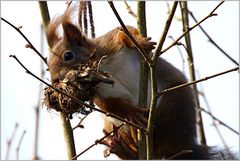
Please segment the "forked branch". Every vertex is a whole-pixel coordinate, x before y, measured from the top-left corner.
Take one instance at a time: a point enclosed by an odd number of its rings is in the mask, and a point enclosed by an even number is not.
[[[162,53],[161,51],[166,38],[168,32],[173,18],[177,7],[178,1],[175,1],[173,5],[172,9],[169,15],[165,24],[165,26],[162,34],[156,49],[152,59],[155,61],[157,60],[157,59]]]
[[[166,48],[161,51],[160,55],[162,54],[178,43],[179,40],[192,30],[196,27],[198,26],[203,22],[209,18],[213,16],[217,16],[217,14],[213,13],[225,2],[223,1],[219,3],[207,16],[193,26],[189,28],[181,35],[170,45]]]
[[[239,65],[239,63],[235,60],[221,48],[210,36],[203,28],[200,24],[199,27],[209,40],[214,46],[218,49],[230,60],[236,65]],[[196,23],[198,22],[194,15],[191,11],[188,10],[188,12],[193,19]]]
[[[71,160],[75,160],[76,159],[83,154],[89,150],[93,147],[100,143],[106,138],[109,136],[110,136],[114,133],[117,132],[118,128],[119,129],[124,125],[126,124],[124,123],[121,124],[121,125],[113,129],[111,132],[99,139],[98,139],[91,145],[80,153],[72,158]]]
[[[10,159],[8,158],[9,156],[12,143],[16,134],[17,128],[18,130],[19,125],[20,124],[16,123],[13,131],[10,139],[8,140],[7,141],[7,147],[5,159],[6,160]]]
[[[149,64],[153,63],[152,62],[149,56],[146,51],[142,48],[141,47],[139,44],[131,34],[128,30],[124,23],[123,22],[114,5],[112,1],[108,1],[109,4],[113,11],[121,26],[123,31],[124,31],[124,32],[133,43],[136,47],[143,57],[148,63]]]
[[[26,133],[26,130],[24,130],[19,141],[18,145],[16,149],[16,160],[19,160],[19,153],[22,142],[23,139]]]

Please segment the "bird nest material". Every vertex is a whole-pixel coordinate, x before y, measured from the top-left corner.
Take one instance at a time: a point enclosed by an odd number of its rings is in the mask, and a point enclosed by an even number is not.
[[[101,82],[111,84],[115,83],[113,81],[109,79],[110,75],[109,74],[98,69],[98,67],[100,63],[101,59],[100,60],[100,61],[96,61],[82,65],[80,64],[75,66],[74,69],[70,70],[66,75],[64,79],[58,82],[53,84],[54,89],[50,87],[46,87],[44,93],[44,98],[43,102],[48,109],[53,109],[59,112],[62,112],[66,114],[71,118],[73,113],[80,113],[85,115],[89,114],[92,110],[76,102],[76,101],[69,97],[63,94],[58,92],[57,90],[63,91],[65,93],[75,98],[84,102],[89,101],[87,102],[91,104],[91,99],[94,95],[96,87],[96,85],[100,83]]]

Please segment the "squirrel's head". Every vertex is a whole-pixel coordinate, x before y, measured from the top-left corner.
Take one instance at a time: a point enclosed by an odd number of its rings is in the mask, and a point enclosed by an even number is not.
[[[84,35],[82,33],[78,27],[71,22],[71,12],[72,10],[68,7],[66,11],[63,16],[56,18],[50,23],[49,24],[47,30],[47,38],[49,46],[51,51],[50,56],[48,60],[48,68],[50,72],[52,82],[56,82],[58,80],[62,80],[68,71],[72,69],[74,65],[78,64],[85,63],[88,58],[92,52],[94,48],[94,47],[90,40]],[[61,24],[63,31],[63,35],[60,37],[57,32],[58,28]]]

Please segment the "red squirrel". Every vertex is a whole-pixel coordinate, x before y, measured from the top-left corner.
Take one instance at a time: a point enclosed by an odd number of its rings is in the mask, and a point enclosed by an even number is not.
[[[100,68],[110,74],[114,82],[114,86],[107,84],[101,83],[96,86],[96,91],[93,97],[93,101],[101,110],[112,113],[135,123],[145,125],[147,118],[145,117],[146,110],[140,109],[138,106],[140,58],[140,54],[133,44],[125,34],[125,33],[117,28],[100,37],[94,39],[90,39],[85,36],[78,27],[71,22],[70,11],[67,10],[63,16],[55,19],[48,25],[47,36],[51,53],[48,62],[48,66],[51,76],[52,82],[62,80],[68,71],[76,64],[85,63],[88,57],[95,51],[95,55],[98,59],[106,55],[106,57],[102,60]],[[220,154],[211,152],[207,146],[199,145],[197,141],[196,128],[196,118],[195,103],[191,87],[186,87],[160,96],[157,106],[156,121],[154,125],[154,159],[166,159],[184,150],[192,150],[177,156],[173,159],[210,159]],[[118,130],[117,134],[111,136],[101,143],[108,146],[110,153],[114,153],[121,159],[138,159],[136,129],[126,125]],[[157,67],[157,83],[159,91],[187,82],[185,76],[176,68],[161,58],[158,58]],[[127,28],[143,49],[150,53],[154,48],[155,42],[151,42],[149,38],[142,37],[136,28],[131,27]],[[121,121],[113,118],[105,117],[104,122],[105,133],[109,133],[114,127],[120,125]],[[58,26],[62,24],[63,32],[62,38],[57,33]],[[148,106],[150,99],[150,87],[149,85],[148,100]]]

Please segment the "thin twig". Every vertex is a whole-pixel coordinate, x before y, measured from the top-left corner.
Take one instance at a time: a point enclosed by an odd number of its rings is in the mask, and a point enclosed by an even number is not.
[[[39,135],[39,127],[40,111],[40,101],[39,102],[38,100],[37,106],[35,108],[35,118],[36,116],[35,129],[34,144],[34,151],[33,160],[39,160],[38,153],[38,145],[39,139],[38,141]],[[40,96],[39,95],[39,100],[40,100]],[[41,87],[40,89],[42,89]]]
[[[167,14],[171,13],[170,12],[170,6],[169,1],[164,1],[166,2],[167,10]],[[175,20],[180,21],[182,20],[181,17],[177,17],[175,14],[174,18]]]
[[[230,60],[235,64],[238,65],[240,64],[235,60],[221,48],[210,36],[203,28],[200,24],[199,27],[212,44],[218,49]],[[194,15],[191,11],[188,10],[188,11],[190,15],[196,23],[198,22]]]
[[[131,8],[127,2],[128,1],[124,1],[126,8],[129,14],[131,15],[136,19],[138,19],[138,16],[133,12]]]
[[[233,159],[234,158],[231,152],[230,151],[230,150],[220,130],[218,125],[217,124],[215,119],[213,117],[212,120],[212,124],[214,127],[217,133],[218,134],[221,141],[225,149],[229,156],[229,159]],[[204,100],[210,114],[212,114],[211,109],[209,105],[206,97],[204,93],[202,93],[202,96]]]
[[[90,25],[91,31],[91,37],[94,38],[95,38],[95,29],[93,17],[92,6],[91,1],[87,1],[88,12]]]
[[[21,145],[23,138],[26,133],[26,130],[24,130],[19,141],[18,145],[16,149],[16,160],[19,160],[19,153]]]
[[[128,30],[124,23],[123,22],[116,9],[112,1],[108,1],[108,2],[114,13],[119,22],[122,27],[122,29],[124,32],[133,43],[136,47],[139,52],[140,52],[143,57],[148,63],[148,64],[152,64],[152,60],[151,59],[145,50],[142,48],[141,47],[139,44],[131,34]]]
[[[153,146],[154,143],[153,136],[154,138],[153,129],[156,116],[156,109],[158,97],[157,92],[157,74],[156,63],[154,63],[154,64],[150,66],[150,71],[151,89],[151,99],[149,112],[148,119],[147,129],[146,144],[147,156],[147,160],[152,160],[154,155],[154,151]]]
[[[12,27],[19,33],[20,33],[20,34],[27,42],[28,43],[28,47],[29,47],[42,59],[45,63],[46,65],[47,63],[47,58],[44,58],[42,54],[36,49],[25,35],[21,32],[20,27],[17,27],[15,26],[11,23],[5,19],[1,17],[1,21],[2,20]]]
[[[66,5],[67,3],[68,7],[72,4],[73,1],[71,0],[66,0]]]
[[[214,16],[218,15],[214,13],[218,7],[220,7],[224,1],[222,1],[209,13],[211,14],[209,14],[204,18],[193,26],[189,28],[181,35],[171,44],[166,48],[161,51],[160,55],[162,54],[178,43],[178,41],[193,29],[198,26],[207,19],[213,16]]]
[[[178,43],[176,47],[177,47],[179,53],[182,61],[182,71],[185,75],[185,62],[182,51],[181,50],[178,45],[183,45],[185,48],[185,45],[181,43]],[[171,36],[167,36],[173,41],[175,41],[173,37]]]
[[[183,154],[190,153],[192,153],[192,150],[182,150],[182,151],[166,159],[166,160],[170,160],[174,159],[179,156]]]
[[[185,36],[185,40],[188,57],[189,70],[190,76],[190,81],[194,81],[196,80],[195,71],[195,67],[193,53],[192,49],[190,33],[187,33]],[[200,110],[197,110],[196,114],[197,118],[198,131],[200,142],[201,144],[206,145],[206,140],[204,128],[201,112]],[[188,29],[189,23],[188,14],[188,10],[187,1],[181,1],[180,4],[181,11],[182,15],[182,19],[183,31],[189,30]],[[195,84],[193,84],[193,91],[194,99],[196,103],[196,108],[199,109],[200,109],[200,101],[199,101],[197,85]]]
[[[35,126],[35,130],[34,147],[34,153],[33,158],[34,160],[38,160],[39,159],[38,154],[38,150],[39,128],[40,113],[41,101],[41,96],[43,88],[43,84],[41,82],[39,85],[39,90],[38,94],[39,96],[36,104],[35,111],[35,121],[36,119]],[[43,26],[41,23],[40,30],[41,30],[40,35],[40,52],[43,53],[44,47],[44,39]],[[45,71],[43,67],[43,63],[41,60],[40,65],[40,78],[43,78],[45,73]]]
[[[167,14],[171,13],[170,12],[170,5],[168,1],[165,1],[167,6]]]
[[[235,130],[231,127],[225,123],[221,121],[221,120],[217,118],[209,112],[207,111],[203,108],[199,109],[204,112],[210,116],[220,124],[222,125],[234,133],[238,135],[239,135],[239,132]]]
[[[86,107],[101,113],[106,115],[107,117],[111,117],[117,119],[134,127],[140,130],[143,130],[145,133],[146,129],[145,128],[138,125],[132,122],[127,120],[128,119],[124,119],[114,114],[103,111],[88,104],[70,95],[69,95],[66,93],[54,87],[48,83],[41,79],[35,75],[24,66],[15,55],[10,55],[10,57],[12,57],[25,69],[27,74],[29,74],[38,80],[54,90],[55,91],[64,95],[65,96],[69,97],[70,98],[74,101],[80,105],[84,105]]]
[[[223,137],[222,133],[220,132],[220,128],[219,130],[217,123],[216,125],[216,121],[213,117],[212,119],[212,124],[214,127],[220,138],[220,140],[221,140],[223,144],[225,149],[229,150],[229,148],[227,144],[226,143],[226,142]],[[208,102],[207,98],[203,92],[201,94],[199,91],[199,93],[202,97],[205,103],[209,113],[212,114],[210,106]]]
[[[81,118],[79,122],[73,129],[74,130],[78,128],[83,128],[82,121],[83,123],[84,119],[89,115],[86,115],[82,118]]]
[[[84,1],[82,2],[83,8],[83,14],[82,12],[83,16],[83,20],[84,28],[84,32],[87,36],[88,34],[88,26],[87,13],[87,8],[86,4],[87,6],[86,1]]]
[[[212,125],[213,125],[223,144],[225,149],[226,149],[228,153],[231,158],[234,158],[232,155],[228,146],[226,143],[226,141],[225,141],[223,136],[217,124],[216,125],[216,121],[212,118]],[[204,89],[202,84],[200,84],[201,92],[199,90],[199,95],[202,96],[203,99],[208,110],[208,112],[212,114],[211,108],[207,98],[205,94]],[[199,74],[198,72],[196,73]],[[200,77],[199,75],[197,76]]]
[[[106,138],[111,135],[115,132],[117,132],[118,128],[119,129],[124,125],[126,124],[124,123],[123,123],[119,126],[118,126],[115,128],[109,133],[100,139],[98,139],[91,145],[80,153],[71,159],[72,160],[76,159],[83,154],[93,147],[100,143],[101,142]]]
[[[187,83],[186,83],[176,86],[160,91],[158,94],[160,96],[171,91],[172,91],[182,88],[195,84],[200,82],[205,81],[212,78],[222,75],[235,71],[239,70],[239,67],[235,67],[235,68],[230,69],[223,72],[218,73],[204,78],[200,79]]]
[[[83,31],[82,23],[83,19],[82,21],[83,18],[82,17],[83,13],[82,15],[83,11],[83,1],[81,0],[79,0],[79,4],[78,15],[78,24],[81,31]]]
[[[40,116],[39,117],[40,109],[39,111],[40,107],[39,101],[37,105],[35,108],[35,113],[36,117],[35,115],[36,118],[35,127],[34,146],[34,153],[33,158],[34,160],[38,160],[39,159],[38,154],[38,144],[39,130],[39,122]]]
[[[5,160],[8,160],[9,156],[12,143],[14,138],[16,134],[17,128],[18,130],[19,124],[17,123],[15,123],[15,126],[10,139],[8,140],[7,141],[7,148],[6,153]]]
[[[172,8],[170,13],[165,24],[165,26],[162,34],[156,49],[153,55],[152,61],[153,60],[154,61],[157,61],[157,58],[160,56],[162,48],[166,38],[168,32],[173,18],[177,7],[178,1],[175,1]]]

